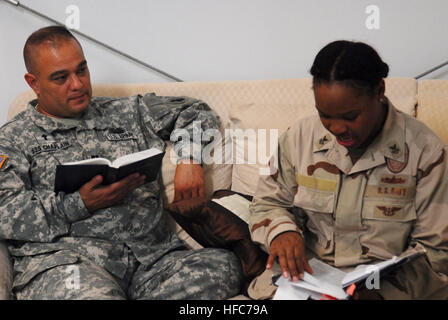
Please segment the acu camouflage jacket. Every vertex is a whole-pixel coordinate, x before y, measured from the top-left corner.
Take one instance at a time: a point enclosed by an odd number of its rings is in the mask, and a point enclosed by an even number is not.
[[[0,129],[0,155],[7,157],[0,169],[0,239],[8,240],[10,252],[14,258],[16,275],[13,286],[23,284],[41,269],[68,263],[74,259],[72,254],[60,255],[61,251],[84,255],[117,276],[122,277],[127,267],[127,245],[142,264],[150,265],[166,252],[183,245],[176,235],[169,231],[162,204],[160,181],[154,181],[136,189],[119,204],[90,214],[86,209],[79,193],[66,194],[53,192],[56,166],[61,163],[86,159],[98,156],[113,160],[121,156],[153,147],[163,150],[174,129],[183,129],[192,137],[193,130],[202,131],[219,126],[219,119],[204,102],[185,97],[159,97],[153,94],[123,98],[94,97],[82,118],[75,124],[67,124],[43,115],[35,109],[37,101],[32,101],[27,109]],[[181,138],[173,147],[182,158],[193,157],[197,159],[200,155],[190,153],[191,145]],[[38,254],[42,261],[30,265],[29,259],[21,259]],[[209,141],[202,141],[203,146]]]

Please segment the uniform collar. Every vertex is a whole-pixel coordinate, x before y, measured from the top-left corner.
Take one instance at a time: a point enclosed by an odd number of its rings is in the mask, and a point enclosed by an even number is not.
[[[104,125],[101,121],[96,121],[99,115],[101,118],[101,112],[99,108],[95,108],[95,102],[91,102],[86,110],[80,119],[78,123],[65,123],[58,121],[51,117],[43,114],[39,112],[36,108],[38,101],[36,99],[29,102],[27,109],[31,119],[35,125],[41,128],[45,131],[49,133],[58,130],[65,131],[63,130],[78,129],[91,129],[96,128],[100,129]]]
[[[347,174],[363,171],[379,165],[386,162],[386,158],[401,162],[405,161],[406,154],[405,139],[405,122],[402,115],[392,104],[386,97],[385,97],[388,109],[386,120],[380,133],[368,147],[359,160],[353,165],[348,154],[348,150],[344,147],[338,144],[335,137],[321,125],[317,127],[317,133],[313,148],[313,152],[317,152],[326,151],[326,157],[342,171]]]

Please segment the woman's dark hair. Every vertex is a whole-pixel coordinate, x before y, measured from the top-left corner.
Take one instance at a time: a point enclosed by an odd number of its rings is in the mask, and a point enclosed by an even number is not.
[[[313,85],[325,83],[328,84],[335,82],[339,82],[351,87],[356,90],[360,94],[364,93],[373,95],[381,82],[388,75],[389,69],[388,65],[382,61],[377,52],[370,46],[361,42],[354,42],[341,40],[332,42],[322,48],[316,56],[310,72],[313,77]]]

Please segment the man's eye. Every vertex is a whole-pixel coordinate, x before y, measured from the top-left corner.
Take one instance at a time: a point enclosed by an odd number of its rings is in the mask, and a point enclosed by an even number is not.
[[[79,69],[77,73],[80,74],[84,74],[86,72],[87,68],[88,67],[84,67],[80,69]]]
[[[53,79],[53,80],[59,83],[64,82],[65,82],[65,81],[67,78],[67,76],[60,76]]]

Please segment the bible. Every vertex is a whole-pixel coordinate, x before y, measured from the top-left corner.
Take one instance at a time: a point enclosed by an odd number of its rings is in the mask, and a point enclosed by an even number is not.
[[[137,172],[146,176],[146,183],[154,180],[157,178],[165,152],[155,148],[145,150],[120,157],[113,161],[103,158],[95,158],[74,162],[64,163],[56,167],[55,188],[55,193],[59,192],[72,193],[78,190],[83,185],[92,179],[95,175],[103,175],[103,185],[107,185],[116,182],[129,175]]]

